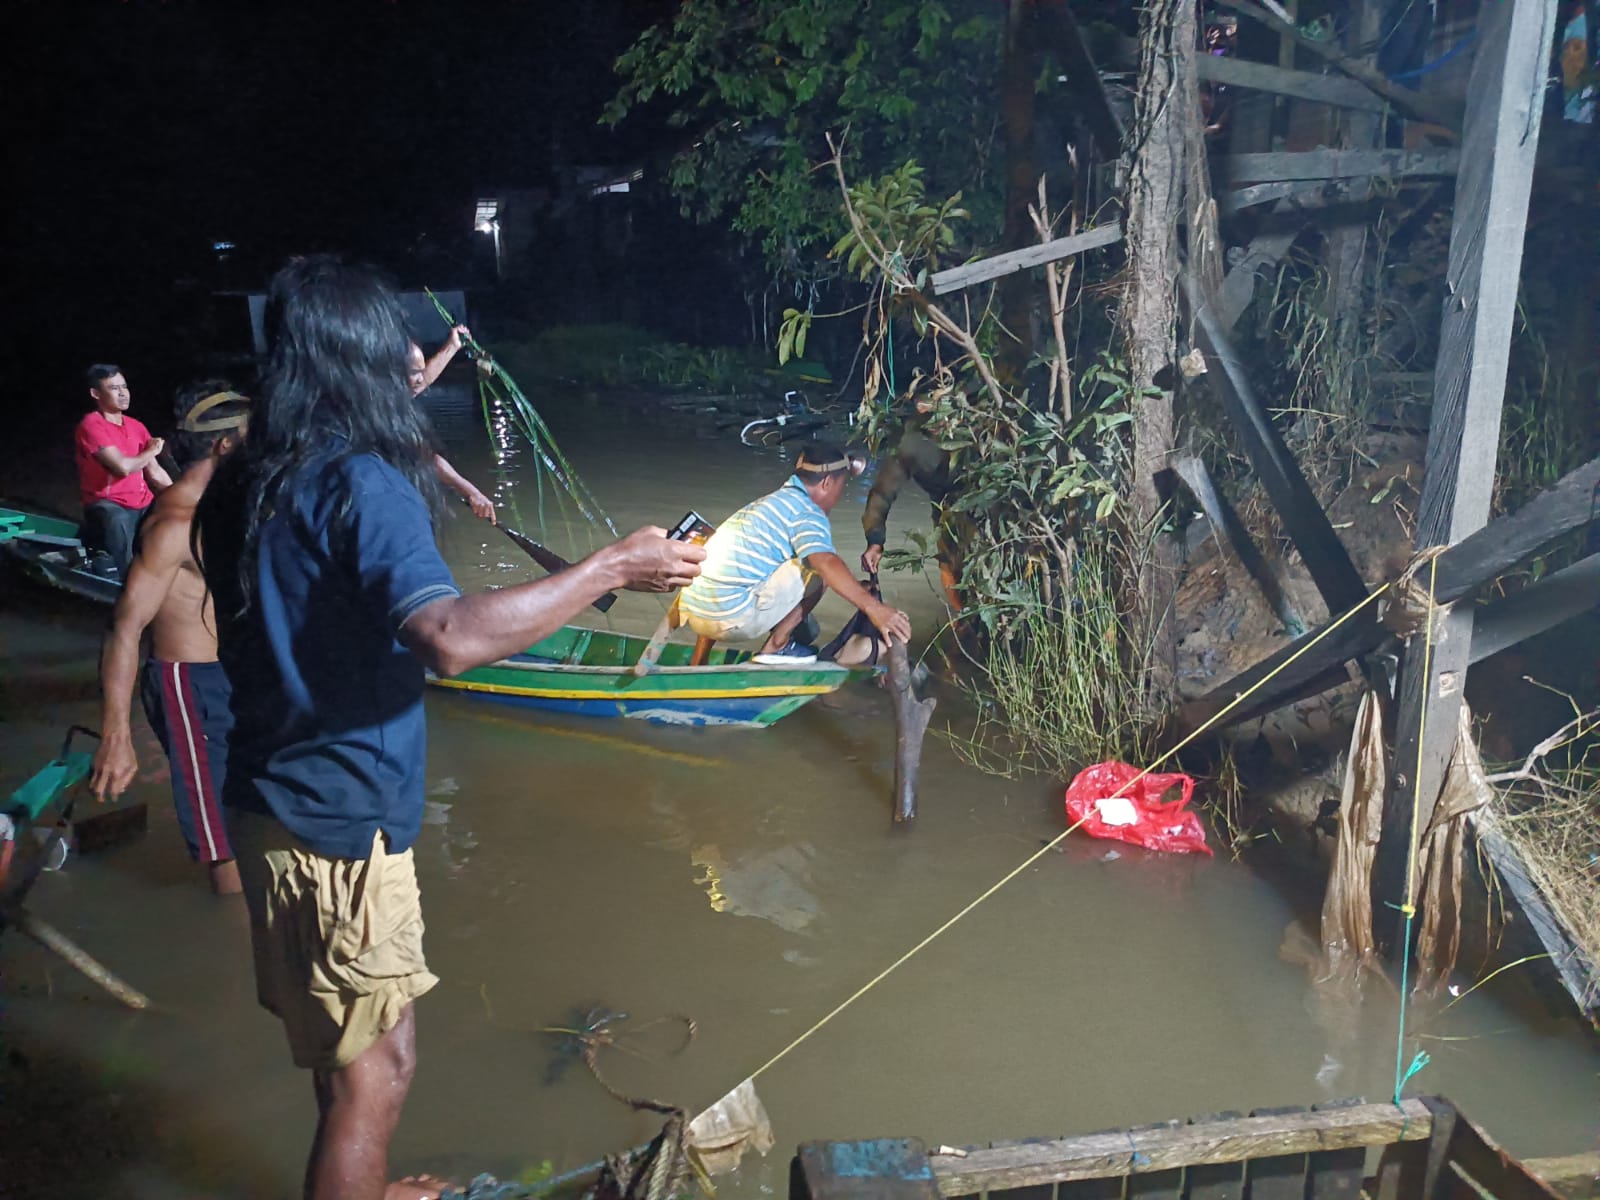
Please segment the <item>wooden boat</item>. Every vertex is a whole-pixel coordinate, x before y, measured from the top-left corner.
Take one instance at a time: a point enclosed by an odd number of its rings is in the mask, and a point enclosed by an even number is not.
[[[867,677],[872,671],[824,662],[792,666],[767,666],[753,663],[748,652],[715,647],[704,667],[687,665],[693,647],[685,644],[666,644],[654,671],[640,678],[631,670],[650,639],[569,625],[523,653],[448,679],[430,676],[430,683],[480,698],[551,711],[610,718],[623,717],[687,726],[766,727],[856,677]]]
[[[121,579],[91,570],[91,559],[79,536],[79,527],[75,522],[28,509],[0,507],[0,552],[30,578],[40,583],[66,591],[97,603],[114,604],[122,590]]]
[[[915,1138],[803,1143],[792,1163],[789,1200],[941,1200],[958,1196],[995,1200],[1069,1200],[1131,1196],[1165,1200],[1305,1200],[1309,1197],[1374,1197],[1378,1200],[1450,1200],[1491,1197],[1501,1200],[1556,1200],[1568,1194],[1569,1179],[1585,1187],[1593,1181],[1594,1158],[1518,1162],[1448,1102],[1434,1096],[1377,1104],[1350,1101],[1304,1109],[1267,1109],[1245,1118],[1232,1114],[1055,1139],[1034,1139],[967,1148],[929,1147]],[[1368,1176],[1368,1150],[1377,1152],[1375,1174]]]

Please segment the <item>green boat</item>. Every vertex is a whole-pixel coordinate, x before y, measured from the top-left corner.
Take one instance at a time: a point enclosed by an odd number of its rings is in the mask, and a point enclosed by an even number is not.
[[[114,604],[122,590],[122,581],[112,573],[90,569],[95,565],[79,536],[79,526],[75,522],[29,509],[0,507],[0,552],[32,580],[99,603]]]
[[[650,639],[569,625],[523,653],[448,679],[430,676],[429,683],[482,699],[545,710],[608,718],[622,717],[685,726],[766,727],[854,678],[870,677],[874,670],[822,662],[800,665],[768,666],[754,663],[749,652],[714,647],[705,666],[690,666],[691,645],[666,644],[654,670],[640,678],[632,669]]]

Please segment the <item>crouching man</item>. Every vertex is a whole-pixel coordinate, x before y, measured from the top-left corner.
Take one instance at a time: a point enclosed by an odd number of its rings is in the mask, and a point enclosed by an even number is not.
[[[731,515],[709,539],[701,575],[682,593],[679,604],[682,620],[699,636],[722,641],[764,641],[754,661],[770,665],[810,663],[816,660],[816,649],[795,637],[796,631],[828,587],[862,612],[888,641],[908,642],[911,632],[909,616],[870,595],[835,551],[829,519],[854,471],[851,460],[837,446],[813,442],[802,449],[792,476],[778,489]]]

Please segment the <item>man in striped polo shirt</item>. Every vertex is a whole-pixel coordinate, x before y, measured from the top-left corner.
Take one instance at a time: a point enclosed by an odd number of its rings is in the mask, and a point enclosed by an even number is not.
[[[822,595],[824,585],[858,608],[889,641],[908,642],[911,631],[908,615],[877,599],[861,586],[834,548],[828,515],[841,498],[852,471],[849,459],[838,447],[824,443],[810,443],[801,450],[794,473],[783,486],[731,515],[709,540],[701,573],[680,596],[679,606],[684,622],[698,635],[722,641],[765,640],[754,661],[770,665],[801,664],[816,661],[815,649],[795,639],[794,633]]]

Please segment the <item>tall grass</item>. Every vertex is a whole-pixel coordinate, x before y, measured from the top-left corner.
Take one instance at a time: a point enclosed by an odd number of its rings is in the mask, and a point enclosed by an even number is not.
[[[1009,776],[1033,770],[1068,779],[1084,766],[1104,760],[1148,761],[1157,740],[1160,714],[1152,689],[1156,640],[1135,621],[1118,584],[1138,574],[1110,540],[1083,539],[1075,546],[1070,588],[1048,600],[1041,573],[1020,578],[1004,600],[978,606],[991,633],[987,654],[971,659],[972,670],[962,677],[978,714],[971,734],[953,738],[958,754],[983,770]]]

